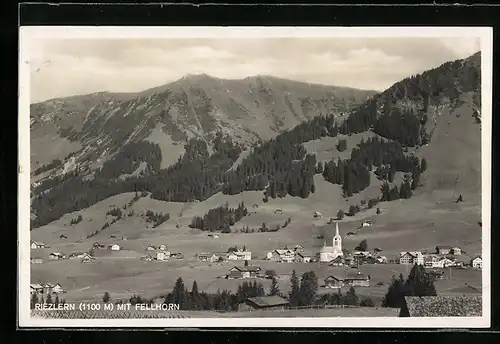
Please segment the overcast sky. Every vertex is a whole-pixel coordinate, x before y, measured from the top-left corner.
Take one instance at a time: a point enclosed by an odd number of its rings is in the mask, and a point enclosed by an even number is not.
[[[468,38],[277,38],[260,39],[102,39],[40,40],[30,46],[31,88],[31,101],[37,102],[53,98],[104,91],[117,92],[136,92],[177,80],[187,74],[206,74],[221,78],[237,79],[262,74],[321,84],[344,86],[381,91],[407,76],[438,66],[444,62],[466,57],[479,51],[480,39]]]

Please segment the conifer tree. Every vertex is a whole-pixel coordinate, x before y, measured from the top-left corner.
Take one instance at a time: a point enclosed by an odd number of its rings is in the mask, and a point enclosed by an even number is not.
[[[105,292],[102,301],[103,299],[104,304],[105,303],[111,302],[110,301],[111,298],[109,293],[107,292]]]
[[[300,296],[300,305],[311,305],[315,303],[317,291],[318,291],[318,279],[314,271],[305,272],[302,276],[299,290]]]
[[[36,292],[35,292],[31,295],[30,304],[31,309],[34,309],[36,304],[39,302],[38,297]]]
[[[351,286],[346,294],[343,299],[343,304],[348,305],[356,306],[359,304],[357,295],[354,287],[352,286]]]
[[[272,280],[269,294],[270,296],[279,295],[280,293],[280,292],[277,279],[273,276]]]
[[[291,306],[299,306],[300,304],[300,282],[295,270],[293,270],[291,278],[291,291],[289,294],[289,302]]]
[[[47,293],[46,301],[44,301],[48,304],[52,304],[52,297],[50,291]]]

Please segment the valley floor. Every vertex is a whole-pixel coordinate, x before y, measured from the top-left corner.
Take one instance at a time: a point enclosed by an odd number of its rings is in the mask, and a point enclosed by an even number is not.
[[[326,239],[330,244],[335,226],[327,224],[329,218],[336,216],[339,208],[347,210],[350,204],[358,204],[363,199],[379,193],[378,187],[346,200],[340,196],[339,186],[325,182],[321,176],[315,176],[317,191],[309,199],[292,198],[272,199],[267,203],[262,202],[262,192],[248,192],[232,196],[218,194],[203,202],[189,204],[161,202],[145,197],[133,204],[124,213],[134,209],[135,216],[125,217],[94,236],[86,238],[88,234],[100,229],[109,218],[105,213],[113,207],[126,205],[133,198],[134,194],[122,194],[108,199],[82,211],[66,215],[59,220],[31,232],[32,240],[45,242],[50,248],[31,250],[31,258],[43,258],[42,264],[31,264],[30,283],[59,283],[68,292],[64,297],[69,301],[100,301],[105,292],[109,292],[112,299],[128,299],[135,294],[147,298],[154,298],[171,292],[177,278],[182,277],[187,288],[196,280],[199,289],[208,292],[226,289],[234,291],[243,280],[229,280],[217,278],[228,273],[233,266],[243,266],[243,262],[206,263],[197,261],[195,255],[207,252],[225,252],[232,246],[245,247],[253,253],[250,265],[257,265],[264,271],[268,269],[275,270],[279,276],[279,287],[283,293],[290,289],[289,277],[294,268],[298,274],[312,270],[316,272],[320,286],[326,276],[346,274],[355,270],[314,263],[277,263],[264,260],[266,253],[274,249],[301,244],[307,253],[314,257]],[[338,221],[344,249],[353,250],[363,238],[367,240],[369,250],[379,247],[387,258],[397,256],[402,251],[434,251],[437,245],[460,246],[468,258],[481,254],[481,227],[477,224],[481,219],[478,195],[464,195],[464,203],[455,204],[456,196],[451,192],[417,195],[411,199],[380,203],[381,214],[376,216],[375,209],[364,210],[355,216]],[[250,213],[233,227],[233,233],[220,235],[217,239],[208,237],[207,233],[189,228],[192,216],[205,214],[209,209],[227,202],[233,207],[243,200]],[[409,270],[406,266],[394,264],[361,265],[358,270],[372,277],[371,287],[356,289],[359,296],[368,296],[379,306],[392,276],[402,273],[406,276]],[[476,270],[445,271],[445,278],[435,283],[439,295],[460,295],[472,291],[466,285],[481,288],[481,272]],[[50,253],[58,251],[68,255],[72,252],[87,252],[95,241],[102,244],[119,243],[123,248],[119,251],[96,251],[96,260],[89,263],[81,263],[80,259],[52,261],[48,259]],[[183,253],[184,259],[163,262],[140,260],[149,244],[155,245],[168,244],[168,251]],[[139,214],[147,210],[171,214],[170,219],[154,229],[140,218]],[[265,223],[270,229],[291,217],[290,225],[275,232],[258,233],[257,228]],[[240,228],[247,225],[255,229],[255,233],[240,233]],[[83,221],[75,226],[68,223],[80,213]],[[360,227],[364,220],[372,220],[373,226]],[[260,280],[268,292],[270,280]],[[313,218],[314,211],[322,212],[323,218]],[[349,232],[354,232],[353,236],[345,236]],[[282,213],[276,213],[276,209],[281,209]]]

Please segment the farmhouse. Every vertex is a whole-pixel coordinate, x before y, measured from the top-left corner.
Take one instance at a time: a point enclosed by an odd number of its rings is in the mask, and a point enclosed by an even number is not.
[[[33,249],[41,249],[46,247],[46,245],[42,242],[31,241],[30,244],[30,248]]]
[[[474,268],[482,269],[482,259],[479,255],[471,260],[471,266]]]
[[[437,268],[443,268],[450,267],[454,265],[454,261],[446,257],[442,257],[437,261],[432,263],[432,267]]]
[[[426,296],[422,297],[414,296],[405,296],[405,301],[399,315],[401,317],[474,317],[482,315],[482,300],[481,296]]]
[[[325,279],[325,288],[340,288],[344,286],[363,287],[370,287],[370,277],[366,276],[360,272],[358,272],[354,274],[349,274],[345,277],[335,276],[330,276]]]
[[[66,238],[68,237],[63,234],[62,234],[58,237],[61,239],[68,239]]]
[[[156,260],[161,261],[167,260],[169,258],[170,254],[169,252],[161,251],[157,251],[156,254]]]
[[[266,296],[249,298],[245,300],[245,304],[251,308],[255,310],[272,309],[274,310],[279,309],[284,309],[288,306],[289,302],[285,299],[279,296]]]
[[[214,239],[220,238],[219,237],[219,235],[215,233],[209,233],[208,236]]]
[[[357,286],[364,287],[369,287],[370,285],[370,277],[365,275],[360,272],[355,273],[357,274],[349,274],[345,277],[343,281],[345,285]]]
[[[256,278],[260,272],[262,268],[255,266],[249,266],[245,267],[234,267],[229,270],[229,274],[227,275],[227,279],[237,279],[252,278]]]
[[[84,252],[74,252],[69,255],[68,259],[81,259],[85,257],[86,255],[90,255],[88,253]]]
[[[424,257],[421,252],[417,251],[414,251],[410,252],[401,252],[400,255],[399,263],[405,265],[412,265],[416,264],[419,265],[424,265]]]
[[[82,263],[87,263],[93,261],[91,260],[95,260],[95,257],[94,257],[89,254],[85,254],[81,260]]]
[[[444,277],[444,271],[440,271],[432,270],[428,272],[429,276],[434,280],[443,279]]]
[[[152,261],[153,259],[153,257],[149,254],[146,255],[141,257],[142,260],[148,261]]]
[[[341,288],[343,285],[343,280],[345,280],[341,277],[335,276],[328,276],[325,280],[325,288]]]
[[[213,253],[202,253],[198,255],[198,260],[205,262],[216,262],[219,260],[219,256]]]
[[[227,256],[227,260],[251,260],[251,252],[249,251],[232,251],[234,252],[230,252]]]
[[[267,259],[270,260],[278,262],[286,262],[291,263],[294,261],[295,257],[295,252],[289,249],[275,249],[267,254]]]
[[[121,249],[119,245],[117,244],[110,244],[112,245],[108,245],[107,248],[109,250],[115,251],[119,251]]]
[[[149,245],[146,249],[146,251],[154,251],[158,248],[152,245]]]
[[[158,248],[159,250],[163,250],[163,251],[167,249],[167,245],[163,244],[159,245]]]
[[[65,257],[66,256],[59,252],[53,252],[49,255],[49,259],[51,260],[55,260],[64,259]]]
[[[443,245],[440,245],[436,246],[436,253],[440,255],[447,255],[451,253],[452,249],[452,247],[450,246]]]
[[[30,284],[30,294],[43,294],[43,286],[40,284]]]
[[[244,267],[234,267],[229,270],[229,274],[227,275],[227,279],[237,279],[250,278],[250,272]]]
[[[299,252],[295,254],[295,262],[300,263],[309,263],[311,261],[311,257],[310,256],[305,254],[306,253]]]
[[[39,264],[43,263],[43,259],[41,258],[31,258],[30,261],[30,263],[35,264]]]
[[[388,262],[388,258],[384,256],[378,256],[375,258],[377,263],[384,264]]]
[[[370,227],[372,224],[372,222],[370,221],[365,221],[362,223],[362,227]]]
[[[51,290],[52,293],[60,294],[61,293],[66,293],[66,292],[59,283],[58,283],[54,285]]]
[[[93,244],[93,248],[98,250],[99,249],[104,249],[105,247],[105,245],[103,244],[101,244],[97,242]]]
[[[323,216],[323,214],[321,212],[315,211],[313,215],[314,218],[322,218]]]
[[[182,253],[177,252],[175,253],[171,253],[170,256],[171,258],[176,259],[183,259],[184,257]]]
[[[462,251],[460,247],[452,247],[451,252],[452,254],[457,256],[462,254]]]

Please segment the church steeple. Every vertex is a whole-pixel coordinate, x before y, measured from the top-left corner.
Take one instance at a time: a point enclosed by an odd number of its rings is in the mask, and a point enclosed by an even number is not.
[[[336,222],[335,236],[333,238],[332,246],[338,248],[340,251],[342,248],[342,239],[339,233],[339,229],[338,222]]]
[[[339,233],[338,221],[337,223],[336,221],[336,229],[335,236],[340,236]]]

